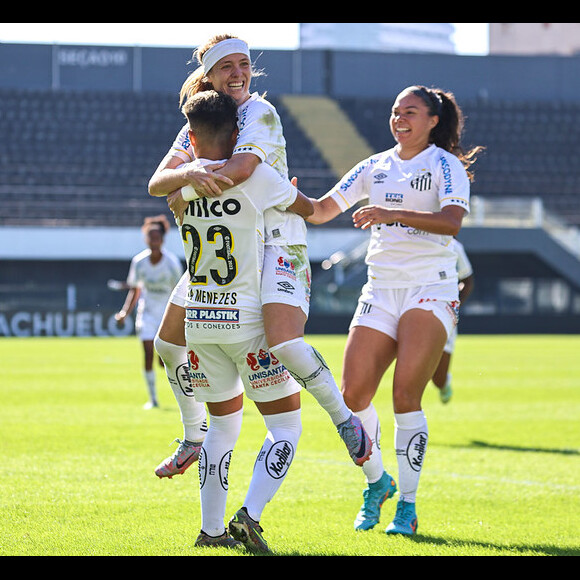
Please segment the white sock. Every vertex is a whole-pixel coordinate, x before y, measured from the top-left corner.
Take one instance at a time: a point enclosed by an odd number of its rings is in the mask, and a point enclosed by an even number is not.
[[[282,484],[294,457],[302,429],[301,420],[301,409],[294,411],[272,415],[265,415],[263,418],[268,431],[265,441],[259,453],[255,463],[251,481],[244,503],[249,516],[256,521],[260,520],[264,507],[274,496]]]
[[[243,409],[223,417],[210,415],[210,426],[202,447],[199,459],[199,474],[202,524],[201,529],[207,534],[214,537],[222,535],[225,531],[224,521],[228,489],[228,473],[232,453],[241,430]]]
[[[349,419],[352,413],[346,405],[334,378],[322,356],[301,337],[277,345],[269,349],[287,369],[297,382],[309,392],[329,415],[334,424],[338,425]]]
[[[146,369],[143,373],[147,387],[148,392],[151,403],[157,403],[156,388],[156,376],[154,370],[146,371]]]
[[[154,342],[154,346],[164,364],[166,374],[181,413],[181,419],[184,430],[184,439],[190,442],[200,442],[204,440],[207,431],[206,412],[204,404],[196,401],[189,380],[189,371],[186,347],[176,345],[167,342],[156,336]]]
[[[367,433],[371,439],[373,444],[372,453],[368,461],[363,464],[362,469],[368,483],[373,483],[379,480],[383,474],[385,470],[382,457],[382,453],[380,448],[381,430],[379,419],[376,411],[372,403],[365,409],[354,414],[361,420]]]
[[[401,414],[395,414],[395,448],[397,457],[399,474],[399,498],[409,502],[414,503],[416,499],[416,494],[426,451],[428,439],[428,430],[426,418],[422,410]]]

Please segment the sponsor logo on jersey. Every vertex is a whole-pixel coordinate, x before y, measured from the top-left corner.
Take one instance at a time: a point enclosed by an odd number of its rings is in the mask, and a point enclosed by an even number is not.
[[[277,261],[276,270],[276,275],[288,277],[294,280],[296,279],[295,267],[293,262],[286,260],[284,257],[280,256]]]
[[[399,222],[391,222],[393,223],[380,224],[376,225],[377,229],[381,229],[382,226],[391,227],[401,228],[405,230],[407,235],[421,235],[428,236],[429,232],[422,230],[403,224]]]
[[[240,318],[238,309],[218,308],[194,308],[188,307],[186,310],[187,321],[201,321],[205,320],[212,321],[232,321],[239,322]]]
[[[186,310],[186,317],[185,326],[189,329],[227,331],[240,329],[240,311],[237,309],[218,308],[188,307]]]
[[[377,163],[377,160],[370,159],[363,163],[359,166],[342,182],[339,188],[340,191],[344,192],[355,182],[358,177],[368,166],[372,164]]]
[[[403,194],[399,193],[386,193],[385,196],[385,202],[388,204],[394,205],[398,205],[403,203],[404,198]]]
[[[291,262],[283,258],[284,257],[279,257],[277,261],[279,266],[286,268],[284,269],[294,270],[294,264]]]
[[[245,126],[248,113],[249,106],[245,106],[244,108],[240,107],[238,110],[238,122],[237,120],[239,130],[241,133],[241,131]],[[249,102],[248,105],[250,104]]]
[[[180,146],[182,147],[184,151],[187,151],[191,144],[190,141],[189,134],[188,131],[184,139],[180,142]]]
[[[218,199],[210,200],[204,196],[203,198],[190,201],[185,213],[194,217],[208,218],[209,217],[221,217],[225,214],[230,216],[238,214],[241,210],[241,204],[238,198],[230,198],[223,201]]]
[[[446,195],[453,193],[453,186],[452,181],[451,170],[448,162],[446,157],[442,155],[440,158],[443,173],[444,185],[444,190]]]

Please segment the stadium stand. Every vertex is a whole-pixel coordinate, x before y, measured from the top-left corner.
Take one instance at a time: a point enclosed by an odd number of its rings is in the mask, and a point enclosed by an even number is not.
[[[147,183],[184,122],[175,96],[167,93],[93,92],[1,89],[0,94],[0,131],[3,136],[0,145],[0,219],[4,225],[88,225],[127,226],[141,223],[144,216],[166,210],[164,202],[148,196]],[[280,109],[290,150],[289,161],[291,174],[299,177],[300,187],[317,197],[335,183],[335,176],[315,146],[304,134],[282,105],[276,102]]]
[[[335,176],[342,176],[360,161],[374,153],[367,140],[362,136],[355,123],[358,119],[350,119],[335,100],[325,96],[286,95],[280,99],[304,133],[315,146],[332,169]]]
[[[78,225],[123,225],[138,223],[141,217],[164,208],[161,202],[148,196],[146,183],[182,124],[181,117],[174,98],[164,95],[113,92],[97,93],[92,92],[3,89],[0,93],[0,130],[4,136],[0,145],[0,194],[2,201],[0,219],[7,225],[41,224]]]
[[[133,225],[152,212],[165,211],[164,203],[147,195],[148,180],[183,122],[175,95],[164,93],[65,91],[1,89],[0,94],[0,130],[3,137],[0,143],[0,218],[5,225],[46,224]],[[580,166],[573,160],[580,143],[580,103],[490,102],[481,100],[462,104],[467,118],[465,144],[484,144],[488,148],[477,162],[472,194],[488,198],[503,197],[541,198],[547,208],[572,225],[580,225],[580,207],[576,200],[580,187]],[[327,191],[346,170],[369,154],[392,146],[387,124],[392,98],[342,98],[334,100],[301,96],[269,97],[280,113],[286,134],[290,174],[297,176],[302,190],[316,198]],[[350,150],[350,158],[335,160],[336,154],[328,145],[330,141]]]

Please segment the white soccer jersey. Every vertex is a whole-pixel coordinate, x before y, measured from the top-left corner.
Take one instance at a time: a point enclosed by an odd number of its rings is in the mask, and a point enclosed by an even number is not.
[[[228,190],[221,197],[196,199],[190,202],[183,219],[181,231],[190,280],[186,301],[186,337],[190,344],[204,343],[231,344],[255,337],[264,333],[261,308],[260,289],[264,248],[264,212],[275,205],[284,210],[295,201],[297,194],[296,188],[267,164],[261,163],[248,180]]]
[[[272,167],[283,177],[288,177],[288,170],[286,154],[286,144],[279,115],[273,105],[254,92],[248,100],[238,108],[238,123],[239,133],[234,153],[252,153],[259,157],[262,163],[266,163]],[[306,224],[302,218],[291,212],[283,212],[273,207],[266,215],[265,240],[267,244],[280,245],[306,245]],[[193,161],[195,157],[188,135],[189,127],[187,123],[178,134],[170,150],[171,154],[176,156],[187,163]]]
[[[145,249],[134,257],[131,262],[127,279],[127,285],[140,288],[141,292],[137,307],[137,323],[146,318],[160,323],[168,300],[174,287],[179,280],[183,273],[183,266],[179,259],[171,252],[163,250],[161,260],[155,264],[150,261],[151,249]]]
[[[470,186],[466,171],[457,157],[434,145],[409,160],[402,160],[394,148],[371,156],[354,167],[333,189],[330,194],[343,212],[358,202],[367,199],[370,204],[387,207],[437,212],[446,205],[457,205],[469,211]],[[394,222],[373,226],[366,258],[369,279],[376,288],[401,288],[443,282],[457,277],[456,266],[457,256],[450,246],[452,236],[433,234]]]

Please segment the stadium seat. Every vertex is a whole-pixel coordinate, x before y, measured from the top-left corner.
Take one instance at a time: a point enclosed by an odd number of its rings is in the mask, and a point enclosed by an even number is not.
[[[151,198],[146,191],[149,178],[164,155],[184,121],[174,94],[154,93],[0,89],[0,220],[6,224],[54,223],[135,225],[152,212],[168,212],[163,200]],[[574,225],[580,225],[580,211],[577,201],[580,190],[580,167],[573,158],[580,144],[580,105],[576,103],[549,103],[476,100],[461,104],[467,119],[463,142],[466,146],[480,144],[487,147],[475,165],[476,179],[472,186],[472,194],[482,197],[540,197],[547,207]],[[300,190],[313,197],[318,197],[330,189],[339,177],[329,166],[319,149],[300,127],[280,97],[267,95],[280,114],[285,133],[290,176],[298,177]],[[388,129],[389,112],[394,95],[381,98],[340,98],[335,100],[374,152],[386,149],[394,144]],[[350,218],[342,215],[331,226],[350,225]]]

